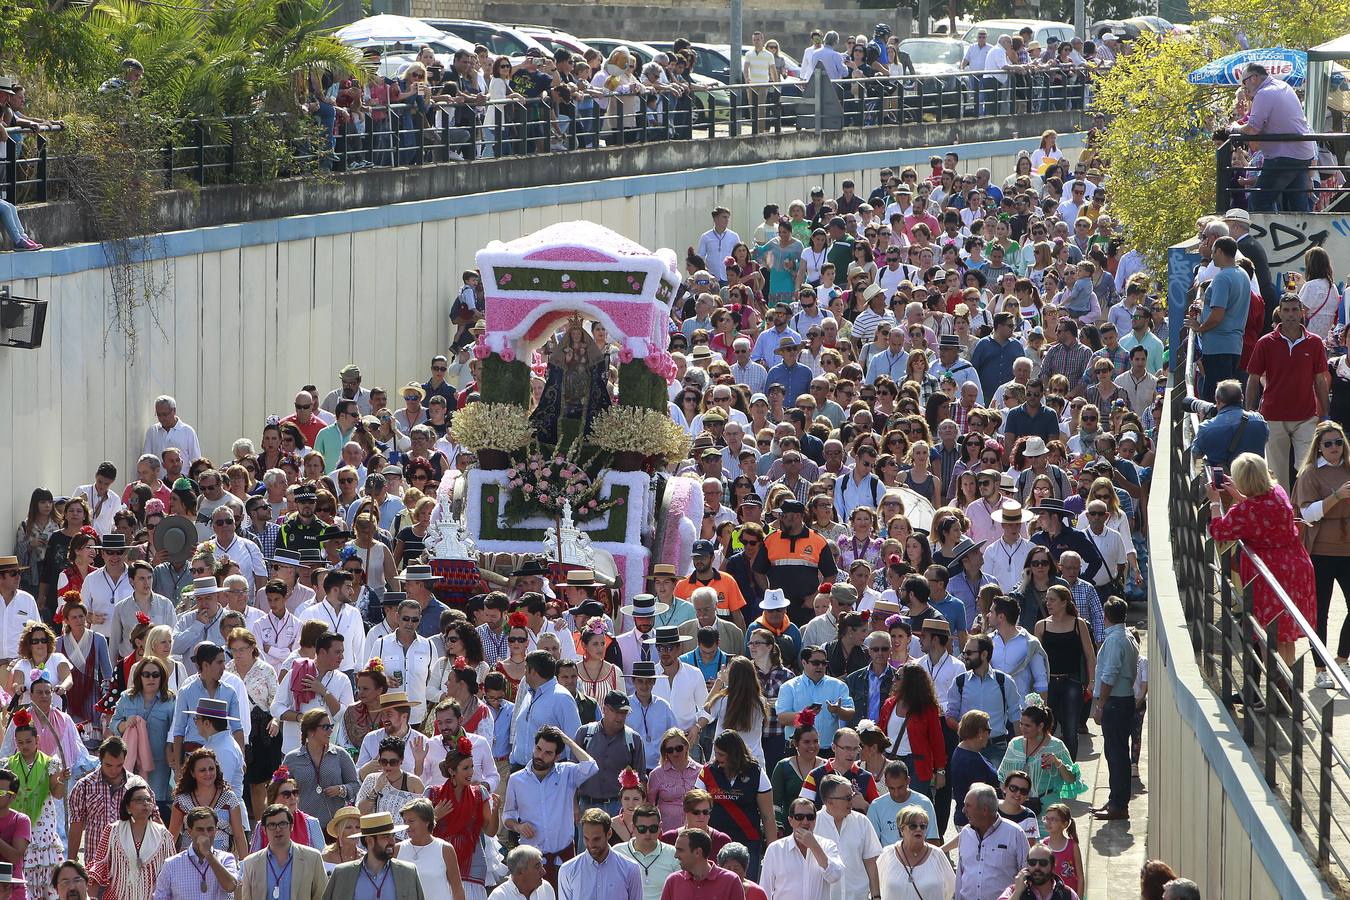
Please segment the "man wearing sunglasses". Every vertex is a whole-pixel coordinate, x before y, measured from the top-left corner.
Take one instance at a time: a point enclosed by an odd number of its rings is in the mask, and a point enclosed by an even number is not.
[[[829,900],[832,886],[844,879],[845,870],[838,847],[833,841],[815,835],[817,815],[814,802],[799,797],[790,804],[787,818],[792,833],[775,841],[766,848],[759,883],[768,897],[792,897],[801,900]]]
[[[1061,881],[1054,869],[1054,853],[1045,843],[1037,843],[1028,850],[1026,866],[1019,871],[1012,884],[999,896],[999,900],[1076,900],[1076,893]]]
[[[666,883],[666,878],[679,871],[679,861],[675,857],[675,847],[661,842],[661,812],[648,803],[643,803],[630,814],[634,836],[614,848],[614,852],[636,863],[640,870],[644,900],[658,900]]]

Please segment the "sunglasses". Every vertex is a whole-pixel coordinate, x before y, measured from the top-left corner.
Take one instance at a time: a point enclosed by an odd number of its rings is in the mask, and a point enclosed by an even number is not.
[[[634,825],[634,831],[640,834],[655,833],[659,833],[660,829],[660,824],[654,824],[650,825]]]
[[[382,766],[392,766],[397,767],[401,761],[397,759],[391,759],[381,758],[378,763]]]
[[[1324,440],[1321,444],[1322,448],[1340,447],[1344,446],[1344,439],[1331,439],[1329,440]]]
[[[415,624],[421,622],[421,617],[419,616],[414,617],[408,616],[400,616],[401,622]]]
[[[1028,565],[1032,567],[1048,567],[1051,562],[1047,559],[1037,559],[1029,562]]]
[[[1025,787],[1009,784],[1005,786],[1005,791],[1021,795],[1025,795],[1029,793],[1029,788]]]
[[[297,789],[286,789],[278,792],[278,797],[294,797],[298,796],[299,792]]]
[[[45,637],[35,637],[30,638],[30,644],[46,644],[50,642],[49,638]]]
[[[1053,866],[1053,859],[1037,858],[1027,858],[1027,865],[1030,867],[1042,867],[1049,868]]]
[[[436,372],[444,372],[448,371],[448,367],[444,366],[433,366],[432,370]]]
[[[293,405],[296,410],[303,411],[312,409],[312,404],[298,404],[298,403]]]
[[[789,816],[793,821],[809,821],[814,822],[817,817],[815,813],[794,813]]]
[[[673,755],[677,753],[683,752],[687,749],[682,745],[678,745],[674,746],[670,746],[661,748],[662,755]]]
[[[518,637],[512,636],[508,638],[508,643],[515,644],[524,644],[528,643],[528,637]]]

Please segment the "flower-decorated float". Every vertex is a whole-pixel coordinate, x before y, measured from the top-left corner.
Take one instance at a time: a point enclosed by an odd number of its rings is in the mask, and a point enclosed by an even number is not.
[[[442,544],[457,554],[543,554],[561,566],[582,566],[617,575],[624,598],[642,591],[650,562],[669,562],[686,572],[703,504],[699,481],[666,475],[668,467],[688,455],[688,437],[667,415],[668,388],[676,368],[666,349],[670,306],[680,283],[672,250],[650,251],[604,227],[585,221],[557,224],[507,243],[494,242],[476,254],[485,296],[485,323],[473,353],[482,362],[478,399],[454,414],[453,439],[479,457],[463,486],[463,522],[451,524],[457,539]],[[542,394],[531,408],[531,375],[544,379]],[[617,401],[609,389],[610,366],[617,366]],[[618,349],[598,344],[592,335],[601,329]]]

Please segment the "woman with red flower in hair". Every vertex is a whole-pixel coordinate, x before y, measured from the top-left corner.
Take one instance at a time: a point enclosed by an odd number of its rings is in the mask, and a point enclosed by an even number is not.
[[[820,738],[815,726],[815,712],[808,708],[797,713],[793,726],[794,731],[789,740],[789,748],[793,751],[791,755],[779,760],[770,777],[776,815],[780,829],[786,829],[787,806],[800,795],[802,786],[808,774],[816,768],[825,764],[826,760],[818,755]]]
[[[620,787],[620,810],[612,821],[613,833],[610,840],[611,845],[618,845],[635,837],[632,819],[633,810],[646,802],[646,789],[638,772],[630,767],[625,767],[620,773],[618,779]]]
[[[266,803],[262,808],[278,803],[286,806],[292,812],[292,841],[310,847],[322,852],[325,846],[325,839],[322,826],[318,819],[302,811],[299,807],[300,788],[295,779],[291,777],[288,767],[283,764],[274,771],[266,788]],[[268,846],[267,828],[257,827],[253,833],[249,852],[254,852]]]
[[[366,668],[357,673],[355,680],[357,701],[342,712],[342,723],[346,746],[359,748],[367,735],[382,724],[381,712],[382,698],[389,687],[382,659],[377,657],[369,660]]]
[[[514,703],[518,688],[524,677],[526,669],[525,658],[529,648],[530,634],[526,614],[517,610],[508,616],[507,625],[508,657],[497,662],[493,670],[503,673],[508,683],[506,698]]]
[[[428,792],[435,814],[434,836],[448,843],[454,849],[463,886],[465,900],[487,900],[485,883],[487,871],[481,838],[483,834],[494,835],[498,829],[498,812],[494,807],[491,795],[484,786],[474,783],[473,745],[467,736],[461,735],[440,765],[441,774],[448,780]],[[400,844],[399,859],[409,859]]]

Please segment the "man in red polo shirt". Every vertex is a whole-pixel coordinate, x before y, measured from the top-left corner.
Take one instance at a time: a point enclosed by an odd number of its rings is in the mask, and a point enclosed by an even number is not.
[[[746,602],[735,579],[722,571],[714,569],[712,564],[715,548],[713,541],[700,540],[693,543],[692,554],[693,572],[686,578],[682,578],[676,583],[675,596],[680,599],[689,600],[696,588],[709,587],[717,592],[719,610],[726,612],[733,623],[744,632],[746,622],[742,610]]]
[[[1279,326],[1258,340],[1251,355],[1246,395],[1250,399],[1260,395],[1260,412],[1271,428],[1265,449],[1268,464],[1281,484],[1289,491],[1293,482],[1291,463],[1296,467],[1308,452],[1318,420],[1328,410],[1329,376],[1326,350],[1322,340],[1303,326],[1303,305],[1297,295],[1288,292],[1280,298],[1278,310]]]

